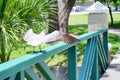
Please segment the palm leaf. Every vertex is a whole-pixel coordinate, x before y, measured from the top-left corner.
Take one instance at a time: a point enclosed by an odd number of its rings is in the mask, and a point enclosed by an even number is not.
[[[22,39],[22,35],[27,29],[31,27],[35,30],[36,28],[36,30],[40,29],[38,30],[44,29],[44,28],[46,25],[47,21],[48,11],[52,13],[55,11],[51,11],[54,9],[52,7],[51,9],[49,2],[48,4],[48,0],[0,0],[0,16],[2,16],[2,18],[0,17],[1,20],[0,25],[0,30],[1,28],[0,35],[0,46],[1,50],[0,51],[0,55],[2,55],[4,56],[0,58],[2,58],[2,62],[3,62],[9,59],[11,52],[12,48],[14,48],[18,47],[23,40]],[[4,14],[4,18],[3,16]]]

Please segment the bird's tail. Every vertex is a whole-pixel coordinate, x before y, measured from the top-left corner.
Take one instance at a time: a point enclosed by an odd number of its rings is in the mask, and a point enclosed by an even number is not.
[[[65,42],[66,43],[70,44],[75,43],[81,41],[76,38],[66,33],[65,34],[61,34],[61,40]]]

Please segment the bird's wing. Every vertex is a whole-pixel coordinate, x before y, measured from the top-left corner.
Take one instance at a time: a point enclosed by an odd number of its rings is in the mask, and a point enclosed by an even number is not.
[[[40,34],[36,34],[31,30],[33,29],[29,29],[23,36],[23,38],[26,42],[33,41],[31,42],[36,41],[41,41],[42,39],[45,35],[44,31],[43,30]]]
[[[44,44],[48,43],[52,43],[60,41],[64,41],[66,43],[70,44],[75,43],[80,41],[76,38],[66,33],[62,33],[61,35],[61,32],[56,30],[56,31],[53,32],[45,36],[43,42]]]
[[[75,43],[81,41],[76,38],[66,33],[65,34],[61,34],[60,37],[60,39],[66,43],[70,44]]]
[[[26,32],[25,33],[23,36],[23,39],[28,42],[28,41],[32,41],[36,40],[36,39],[38,35],[34,33],[33,33],[32,29],[30,29]]]
[[[57,42],[59,38],[60,34],[60,31],[54,30],[56,31],[54,31],[51,33],[45,36],[44,39],[43,43],[46,43],[44,44],[49,43]]]

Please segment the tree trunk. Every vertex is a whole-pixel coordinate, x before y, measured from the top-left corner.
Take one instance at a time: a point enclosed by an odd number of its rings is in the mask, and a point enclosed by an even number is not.
[[[109,5],[110,0],[105,0],[106,3],[108,7],[110,16],[111,22],[110,26],[114,26],[114,22],[111,9]]]
[[[74,6],[76,0],[65,0],[67,1],[63,0],[55,0],[57,1],[52,1],[54,2],[50,4],[56,4],[59,6],[54,8],[56,8],[55,12],[56,11],[57,12],[53,14],[49,13],[51,14],[48,14],[48,19],[50,19],[48,22],[48,27],[47,25],[48,31],[48,33],[50,33],[54,31],[55,30],[60,30],[58,29],[62,27],[67,28],[63,30],[67,30],[69,17],[71,11],[73,6]]]
[[[1,63],[8,61],[6,59],[6,54],[5,56],[6,52],[6,45],[5,36],[3,32],[4,30],[4,25],[2,24],[4,16],[4,12],[7,2],[7,0],[0,1],[2,2],[0,5],[0,55]],[[3,30],[2,31],[2,29],[3,29]]]
[[[59,17],[58,15],[59,24],[59,28],[64,28],[62,27],[67,28],[63,30],[67,30],[69,17],[71,11],[73,6],[74,6],[76,0],[65,0],[67,1],[63,0],[58,0],[58,13]],[[68,31],[63,31],[66,32]]]
[[[5,56],[6,52],[6,47],[5,38],[3,34],[0,34],[1,39],[0,40],[0,55],[1,63],[8,61],[6,59],[6,54]]]
[[[113,18],[111,9],[108,4],[109,11],[111,22],[110,26],[114,26],[114,23]]]

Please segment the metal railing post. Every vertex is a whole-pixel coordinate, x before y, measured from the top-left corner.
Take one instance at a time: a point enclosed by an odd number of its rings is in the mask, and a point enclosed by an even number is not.
[[[68,80],[77,80],[77,70],[76,72],[77,68],[77,57],[76,50],[76,46],[74,46],[68,49]]]

